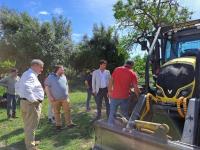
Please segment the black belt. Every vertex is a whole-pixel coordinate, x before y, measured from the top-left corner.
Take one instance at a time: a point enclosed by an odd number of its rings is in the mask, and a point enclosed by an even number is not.
[[[21,100],[29,101],[29,100],[25,98],[21,98]],[[42,103],[42,100],[36,100],[40,103]]]
[[[99,88],[99,90],[104,90],[109,88],[106,87],[104,88]]]

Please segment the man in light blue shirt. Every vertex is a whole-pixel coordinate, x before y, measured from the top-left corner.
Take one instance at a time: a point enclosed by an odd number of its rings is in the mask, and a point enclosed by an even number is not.
[[[45,88],[48,98],[53,105],[54,112],[56,124],[56,127],[57,131],[61,131],[61,124],[62,126],[61,117],[61,111],[60,113],[61,108],[61,106],[64,112],[65,121],[68,128],[74,127],[76,125],[72,122],[71,117],[70,106],[70,102],[68,94],[68,84],[66,76],[64,74],[64,67],[61,65],[57,65],[56,67],[55,65],[55,69],[54,73],[50,74],[46,80],[45,83]]]
[[[53,73],[49,74],[49,75],[45,83],[51,90],[50,90],[52,95],[53,95],[56,100],[60,100],[67,99],[68,97],[68,84],[66,76],[64,74],[60,76],[57,76],[56,73]]]

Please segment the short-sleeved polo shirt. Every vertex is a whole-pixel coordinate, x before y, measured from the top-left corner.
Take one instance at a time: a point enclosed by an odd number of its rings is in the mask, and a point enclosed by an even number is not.
[[[125,66],[121,66],[123,67],[119,67],[115,69],[112,75],[112,77],[114,81],[113,90],[111,96],[114,99],[127,99],[129,96],[130,89],[135,83],[137,86],[137,77],[135,72],[129,68]]]
[[[67,99],[68,95],[68,84],[67,79],[65,75],[59,76],[58,77],[55,73],[51,73],[53,74],[50,74],[47,78],[45,82],[45,85],[48,86],[53,97],[57,100],[62,100]]]

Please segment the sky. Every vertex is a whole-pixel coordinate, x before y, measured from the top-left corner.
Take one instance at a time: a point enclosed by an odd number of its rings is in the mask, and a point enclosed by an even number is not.
[[[76,41],[80,40],[84,34],[86,34],[91,35],[92,31],[93,24],[95,23],[99,24],[102,23],[106,25],[106,26],[113,25],[115,21],[113,16],[112,7],[116,0],[0,0],[0,6],[8,6],[6,7],[15,9],[20,12],[25,11],[29,13],[32,16],[39,18],[40,21],[46,21],[51,20],[52,15],[63,15],[69,19],[71,20],[72,24],[73,35],[73,39]]]
[[[63,15],[72,21],[72,32],[73,32],[72,36],[74,41],[80,41],[83,35],[87,33],[91,37],[93,24],[95,23],[99,24],[102,23],[107,26],[111,26],[115,24],[115,20],[113,16],[113,4],[115,4],[117,0],[0,0],[0,6],[6,6],[9,8],[15,9],[20,12],[26,11],[27,12],[32,16],[38,18],[41,22],[48,21],[51,19],[52,15]],[[191,17],[194,19],[200,18],[200,0],[177,0],[181,3],[180,4],[187,7],[194,12],[193,16]]]

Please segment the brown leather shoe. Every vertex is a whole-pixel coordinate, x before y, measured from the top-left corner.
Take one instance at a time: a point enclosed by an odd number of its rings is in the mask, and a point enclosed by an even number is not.
[[[76,124],[72,123],[69,125],[67,125],[67,128],[72,128],[78,126]]]
[[[42,150],[37,147],[34,147],[36,148],[33,148],[33,150]]]
[[[61,126],[56,126],[56,131],[58,132],[62,131],[62,130]]]

